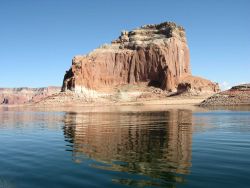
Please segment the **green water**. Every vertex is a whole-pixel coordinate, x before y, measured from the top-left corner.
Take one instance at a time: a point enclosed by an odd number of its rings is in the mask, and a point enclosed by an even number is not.
[[[225,187],[249,187],[250,173],[250,110],[238,110],[213,109],[209,110],[165,109],[154,111],[145,111],[137,110],[135,106],[132,111],[128,110],[112,110],[104,112],[89,110],[82,112],[72,111],[68,112],[64,111],[11,110],[7,108],[0,111],[0,188],[36,188],[53,187],[57,188],[100,187]]]

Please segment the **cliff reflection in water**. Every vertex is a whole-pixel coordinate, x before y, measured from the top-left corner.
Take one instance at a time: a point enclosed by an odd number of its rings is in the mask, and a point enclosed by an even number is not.
[[[67,141],[72,142],[73,161],[80,162],[87,158],[91,158],[97,161],[104,162],[111,165],[106,168],[118,171],[134,173],[164,180],[175,173],[180,174],[188,174],[191,163],[192,126],[192,111],[186,110],[173,110],[162,112],[147,112],[125,113],[66,113],[65,119],[64,133]],[[176,175],[174,181],[183,181],[182,179],[176,180]]]

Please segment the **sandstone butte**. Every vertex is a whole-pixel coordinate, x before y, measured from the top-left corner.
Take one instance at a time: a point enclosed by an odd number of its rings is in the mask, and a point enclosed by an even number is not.
[[[163,22],[165,23],[146,25],[131,31],[122,31],[120,37],[109,44],[105,44],[86,55],[75,56],[72,61],[72,66],[65,74],[63,82],[62,91],[72,91],[76,93],[87,93],[90,91],[104,91],[108,88],[113,88],[120,85],[145,83],[149,86],[154,86],[166,91],[181,93],[187,91],[192,91],[200,93],[214,93],[219,91],[218,84],[199,77],[192,76],[190,64],[190,55],[184,28],[172,22]]]
[[[178,103],[186,103],[192,101],[189,96],[204,96],[200,99],[198,99],[199,103],[206,97],[219,91],[218,84],[199,77],[193,76],[191,72],[190,61],[190,55],[184,28],[172,22],[166,22],[158,24],[146,25],[131,31],[122,31],[120,37],[109,44],[105,44],[86,55],[75,56],[72,61],[72,66],[66,73],[63,80],[63,84],[61,89],[55,88],[42,88],[32,89],[28,88],[0,89],[0,104],[25,104],[36,103],[48,105],[75,104],[79,104],[87,102],[95,103],[96,102],[100,103],[127,102],[142,102],[146,99],[151,101],[160,99],[164,99],[171,95],[178,96],[186,96],[187,102],[181,102],[178,98]]]

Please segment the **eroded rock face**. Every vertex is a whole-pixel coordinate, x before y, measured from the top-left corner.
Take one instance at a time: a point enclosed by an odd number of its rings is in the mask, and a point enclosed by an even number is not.
[[[37,102],[45,98],[46,97],[56,93],[59,93],[60,91],[60,87],[47,87],[43,88],[0,88],[0,104],[25,104],[30,103]]]
[[[111,44],[106,44],[86,55],[74,57],[70,70],[66,72],[63,83],[62,91],[71,90],[80,93],[86,92],[86,90],[101,90],[104,88],[113,87],[117,85],[128,84],[132,84],[140,82],[146,82],[151,86],[155,86],[168,91],[174,91],[177,89],[178,85],[183,79],[191,75],[189,52],[184,29],[172,22],[163,22],[165,23],[150,25],[146,25],[131,31],[123,31],[118,39],[111,42]]]
[[[177,87],[177,93],[180,94],[190,94],[199,95],[200,93],[207,94],[211,94],[216,93],[220,91],[219,85],[208,80],[200,77],[190,75],[186,77],[183,77]]]

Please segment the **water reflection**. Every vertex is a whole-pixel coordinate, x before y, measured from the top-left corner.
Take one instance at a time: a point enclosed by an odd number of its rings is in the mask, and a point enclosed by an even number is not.
[[[0,112],[0,129],[6,128],[7,129],[14,129],[12,130],[19,128],[19,129],[32,128],[37,128],[58,129],[60,130],[61,123],[63,122],[63,112],[35,112],[37,111],[21,112],[10,111],[6,111]],[[37,127],[33,125],[38,125]]]
[[[95,168],[100,168],[108,170],[133,173],[157,179],[164,182],[184,182],[185,174],[189,174],[189,168],[191,164],[192,126],[192,110],[171,110],[162,112],[144,112],[122,113],[65,113],[65,120],[64,133],[66,139],[72,148],[73,160],[78,163],[84,162],[85,159],[91,158],[108,165],[99,165],[95,164]],[[134,181],[124,178],[114,178],[113,181],[124,184],[135,185],[141,185],[141,181]],[[149,185],[145,181],[143,185]]]

